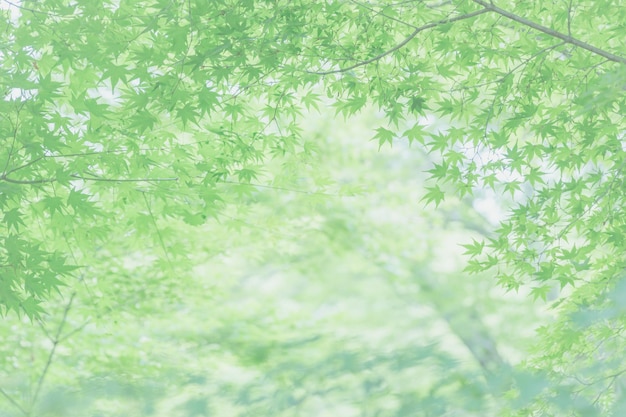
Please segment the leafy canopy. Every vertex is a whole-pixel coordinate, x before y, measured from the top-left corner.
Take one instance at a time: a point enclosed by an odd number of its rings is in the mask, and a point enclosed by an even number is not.
[[[626,9],[618,0],[554,2],[425,1],[389,2],[278,0],[187,1],[139,0],[101,1],[27,0],[17,3],[3,1],[0,58],[0,115],[0,205],[4,222],[0,235],[0,308],[37,318],[43,311],[40,304],[74,277],[84,278],[86,264],[113,256],[108,245],[156,254],[161,275],[176,275],[193,247],[166,245],[175,227],[157,226],[162,220],[198,225],[224,214],[229,202],[243,202],[246,189],[237,185],[272,181],[263,172],[268,161],[295,157],[302,165],[311,161],[316,149],[298,123],[304,111],[331,105],[340,116],[349,117],[368,106],[376,106],[383,118],[372,136],[382,147],[405,140],[431,153],[434,163],[423,200],[439,206],[450,192],[463,196],[496,195],[512,208],[495,232],[467,246],[469,272],[492,271],[499,284],[513,291],[530,284],[534,298],[546,300],[554,285],[571,293],[561,301],[565,317],[556,330],[545,330],[546,346],[555,346],[541,360],[566,373],[580,371],[562,353],[595,357],[594,344],[606,337],[606,327],[623,329],[624,313],[614,305],[623,291],[626,216],[624,203],[626,83]],[[577,340],[561,338],[573,325],[575,317]],[[619,359],[619,344],[602,354]]]

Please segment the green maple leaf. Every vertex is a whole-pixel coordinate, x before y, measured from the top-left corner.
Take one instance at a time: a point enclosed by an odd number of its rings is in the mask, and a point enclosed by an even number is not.
[[[461,245],[467,250],[464,253],[464,255],[475,256],[477,256],[481,254],[484,248],[485,244],[483,241],[479,242],[475,240],[473,240],[471,244],[465,244]]]
[[[43,199],[43,203],[45,208],[49,210],[50,212],[51,217],[53,217],[55,213],[55,212],[62,213],[65,206],[62,199],[59,197],[50,197],[50,196]]]
[[[113,95],[116,86],[119,81],[126,82],[126,78],[129,71],[127,69],[124,65],[120,65],[110,64],[110,66],[106,69],[102,75],[101,80],[110,79],[111,81],[111,91]]]
[[[130,118],[130,122],[129,127],[136,129],[139,133],[143,133],[147,130],[150,131],[158,121],[157,117],[154,116],[151,112],[144,110],[139,110],[135,115]]]
[[[52,73],[49,73],[45,76],[39,78],[38,83],[38,89],[40,98],[45,101],[49,101],[50,103],[54,103],[60,97],[62,97],[60,90],[63,85],[62,82],[52,81]]]
[[[96,209],[95,204],[89,201],[89,195],[76,190],[72,189],[69,194],[67,201],[67,205],[74,209],[75,214],[80,214],[85,215],[90,217],[94,217],[99,214],[99,211]]]
[[[87,98],[84,101],[84,105],[87,110],[91,116],[106,117],[111,113],[108,105],[103,103],[99,103],[97,99]]]
[[[444,200],[445,196],[444,192],[440,189],[438,185],[433,186],[435,187],[426,187],[427,192],[428,191],[420,201],[426,200],[426,204],[431,203],[429,202],[434,202],[437,208],[440,202]]]
[[[46,270],[41,273],[40,278],[41,287],[48,293],[53,290],[60,291],[59,288],[69,286],[59,279],[57,274],[51,270]]]
[[[530,295],[532,296],[533,300],[541,299],[545,302],[547,300],[547,296],[551,289],[551,285],[544,285],[540,286],[536,286],[531,288]]]
[[[211,112],[219,107],[219,94],[216,92],[208,88],[203,88],[198,95],[198,106],[200,110],[202,115],[207,114],[211,114]]]
[[[253,180],[257,179],[257,172],[252,169],[248,168],[245,168],[241,169],[236,172],[238,177],[239,181],[243,183],[248,183]]]
[[[409,129],[403,132],[403,136],[407,137],[410,145],[414,140],[421,144],[424,144],[425,140],[426,133],[423,127],[417,122]]]
[[[75,270],[79,268],[79,266],[66,264],[66,258],[59,253],[53,253],[49,259],[48,258],[48,263],[50,270],[60,275],[66,275],[70,272]]]
[[[193,122],[191,123],[197,124],[198,115],[197,111],[192,104],[187,104],[182,108],[176,111],[177,117],[179,117],[183,124],[183,126],[186,126],[188,122]]]
[[[394,132],[383,127],[380,127],[376,129],[376,134],[373,138],[372,140],[378,139],[379,146],[379,150],[385,143],[390,143],[388,144],[392,145],[395,134]]]
[[[35,296],[40,296],[45,294],[46,290],[40,278],[33,276],[33,274],[29,274],[24,277],[24,290],[28,293]]]
[[[431,179],[436,179],[434,180],[445,178],[448,171],[448,164],[444,162],[441,164],[434,164],[433,168],[427,171],[431,174]]]
[[[45,311],[40,305],[42,301],[36,300],[34,297],[30,296],[28,298],[19,303],[22,310],[27,316],[31,321],[40,318],[41,314],[45,313]]]
[[[201,213],[197,213],[185,212],[183,218],[184,222],[190,225],[194,226],[198,226],[204,224],[206,221],[207,217],[205,214]]]
[[[355,96],[350,99],[344,102],[338,102],[336,105],[337,109],[337,113],[341,113],[346,117],[355,114],[364,107],[367,101],[367,96]]]
[[[12,289],[10,285],[0,285],[0,301],[7,311],[12,310],[19,314],[21,310],[20,309],[21,300],[16,291]]]
[[[427,145],[430,149],[431,152],[442,151],[446,149],[450,145],[450,140],[447,135],[441,134],[430,135],[431,141]]]
[[[302,102],[309,111],[312,107],[319,111],[319,108],[318,104],[320,100],[320,96],[317,94],[310,91],[301,98]]]
[[[409,101],[409,108],[411,112],[424,116],[426,115],[424,111],[429,110],[429,108],[426,104],[426,100],[422,97],[411,97]]]
[[[9,229],[13,228],[16,232],[19,231],[19,225],[26,226],[22,219],[22,214],[18,208],[14,208],[5,213],[4,218],[3,218],[7,225]]]
[[[28,246],[26,241],[13,234],[9,234],[11,235],[4,237],[4,248],[6,251],[6,257],[8,264],[15,265],[19,265],[23,261],[24,257],[25,250]]]

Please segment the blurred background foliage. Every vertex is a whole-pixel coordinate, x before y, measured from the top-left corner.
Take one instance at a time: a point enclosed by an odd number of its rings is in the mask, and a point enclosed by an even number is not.
[[[318,144],[304,165],[298,153],[266,166],[276,180],[269,186],[225,184],[222,214],[197,228],[180,220],[158,218],[165,248],[178,247],[170,256],[155,257],[159,246],[146,238],[146,246],[129,249],[123,236],[92,254],[100,260],[83,269],[76,285],[49,302],[47,320],[37,325],[8,315],[0,324],[2,416],[294,416],[489,416],[521,409],[548,384],[547,376],[530,372],[523,363],[537,342],[536,329],[554,321],[555,315],[542,301],[532,302],[527,289],[508,293],[496,286],[490,276],[463,273],[465,244],[490,232],[507,203],[484,197],[449,198],[436,208],[423,202],[426,172],[432,165],[428,155],[401,142],[381,149],[369,138],[379,116],[372,110],[348,122],[336,120],[325,111],[305,117],[305,143]]]

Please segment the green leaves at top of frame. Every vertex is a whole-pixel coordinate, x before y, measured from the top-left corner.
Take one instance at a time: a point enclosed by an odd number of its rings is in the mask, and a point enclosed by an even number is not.
[[[12,19],[0,39],[6,52],[0,65],[0,83],[3,87],[0,159],[3,209],[7,233],[19,233],[24,242],[45,242],[45,251],[67,253],[68,239],[92,255],[100,243],[74,237],[77,228],[94,231],[103,242],[107,236],[148,233],[166,219],[201,225],[204,215],[213,216],[223,207],[213,202],[244,197],[220,187],[220,181],[264,182],[264,164],[271,158],[298,158],[306,135],[298,124],[305,111],[328,105],[347,118],[372,105],[382,120],[373,137],[381,147],[401,137],[425,150],[434,165],[422,200],[440,206],[445,191],[467,197],[488,190],[511,208],[492,243],[474,257],[474,268],[499,267],[498,281],[544,281],[538,261],[548,259],[555,264],[553,280],[570,283],[574,274],[589,276],[613,270],[622,253],[624,154],[623,146],[624,70],[619,58],[625,11],[600,2],[582,1],[568,9],[567,4],[502,5],[482,13],[481,2],[458,4],[403,3],[383,5],[299,0],[292,2],[255,1],[185,2],[174,4],[152,0],[72,4],[53,1],[30,2],[27,8],[11,7]],[[569,33],[594,49],[553,34],[555,30]],[[550,29],[541,31],[528,25],[527,20]],[[561,251],[575,248],[574,256],[565,258]],[[613,10],[608,16],[598,4]],[[207,193],[217,196],[207,203]],[[41,231],[31,225],[41,221]]]

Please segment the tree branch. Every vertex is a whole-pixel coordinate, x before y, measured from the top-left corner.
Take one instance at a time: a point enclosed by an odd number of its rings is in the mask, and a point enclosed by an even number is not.
[[[494,80],[484,82],[477,84],[470,85],[454,88],[450,90],[451,92],[460,91],[477,88],[492,84],[501,83],[514,73],[520,68],[524,66],[529,64],[533,59],[547,52],[557,48],[564,45],[566,42],[561,42],[559,43],[542,49],[531,55],[522,61],[521,63],[514,67],[502,76]]]
[[[349,0],[353,3],[374,13],[383,17],[397,22],[401,24],[405,25],[414,29],[417,29],[418,27],[414,25],[383,13],[382,11],[378,11],[371,7],[366,4],[364,4],[355,0]]]
[[[285,191],[297,193],[311,195],[315,195],[332,196],[334,197],[342,195],[340,194],[326,193],[322,192],[310,191],[299,190],[290,188],[275,186],[265,185],[253,183],[245,183],[233,181],[223,180],[218,182],[228,184],[249,186],[269,189]]]
[[[374,57],[347,67],[335,70],[321,72],[309,71],[305,72],[318,75],[327,75],[337,73],[342,73],[371,63],[377,61],[386,56],[400,49],[417,36],[418,33],[431,28],[449,23],[471,18],[493,10],[485,8],[478,11],[461,15],[451,18],[445,19],[418,27],[407,37],[401,42],[392,48]]]
[[[0,394],[1,394],[24,415],[28,415],[28,412],[14,399],[9,395],[1,388],[0,389]]]
[[[149,214],[151,218],[153,223],[162,249],[171,271],[174,271],[169,255],[168,251],[164,243],[164,241],[154,215],[151,209],[151,207],[145,193],[146,192],[142,192],[142,196],[144,200]]]
[[[9,167],[15,146],[17,138],[17,135],[19,123],[19,119],[16,119],[15,127],[14,130],[12,138],[12,143],[10,148],[8,154],[4,169],[3,170],[3,176],[6,175],[8,167]],[[19,109],[17,112],[17,117],[19,117]]]
[[[62,318],[55,335],[53,339],[51,339],[52,344],[53,344],[46,363],[38,381],[36,389],[33,395],[31,404],[29,410],[27,414],[28,416],[32,415],[32,412],[38,398],[44,381],[50,367],[58,345],[60,340],[60,336],[64,327],[66,323],[68,314],[73,302],[76,293],[72,293],[68,302],[64,310]]]
[[[484,7],[482,10],[492,11],[504,17],[544,33],[562,40],[567,43],[571,44],[603,57],[611,61],[623,64],[626,64],[626,57],[619,56],[614,54],[562,33],[536,23],[525,18],[514,14],[496,6],[483,0],[473,0],[473,2]]]
[[[56,14],[52,14],[36,10],[31,8],[25,7],[19,4],[12,2],[8,0],[3,0],[4,2],[5,3],[20,10],[28,11],[34,14],[38,14],[43,15],[49,17],[62,17]]]
[[[3,176],[5,176],[22,169],[32,165],[46,158],[46,156],[42,156],[32,160],[29,162],[17,167],[7,171],[5,173]]]
[[[20,180],[9,178],[5,175],[1,175],[3,176],[0,176],[0,180],[2,180],[10,183],[19,184],[38,184],[49,183],[57,181],[56,179],[50,179],[28,180]]]
[[[94,177],[85,177],[73,174],[69,175],[74,178],[88,181],[107,182],[159,182],[174,181],[178,181],[178,178],[174,177],[168,178],[149,178],[127,179],[114,179]]]
[[[571,30],[572,11],[572,0],[569,0],[568,9],[567,21],[568,35],[570,36],[572,35]]]
[[[174,177],[168,178],[148,178],[126,179],[113,179],[107,178],[89,177],[85,177],[74,174],[71,174],[70,177],[87,181],[102,182],[155,182],[178,181],[178,178]],[[41,179],[35,180],[22,180],[14,179],[10,178],[5,175],[0,175],[0,181],[5,181],[10,183],[31,185],[36,184],[52,183],[58,181],[56,178]]]
[[[42,160],[50,158],[59,158],[82,157],[99,155],[114,154],[122,154],[130,152],[128,149],[118,149],[116,150],[99,151],[76,153],[69,154],[49,155],[44,155],[36,158],[24,164],[6,171],[5,176],[28,167]],[[159,151],[168,151],[168,148],[144,148],[138,150],[144,152]],[[184,146],[207,142],[205,141],[199,141],[190,143],[186,144],[182,144]]]

